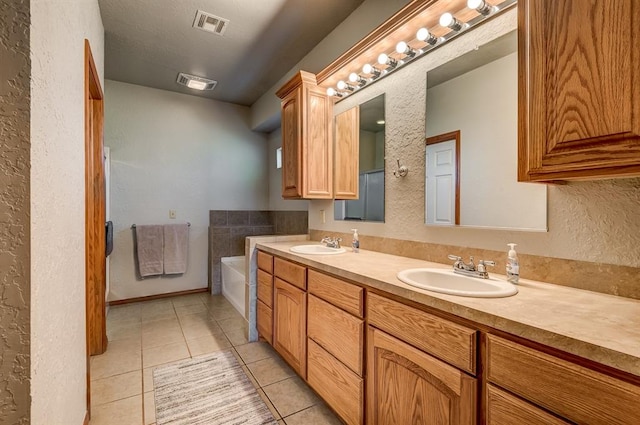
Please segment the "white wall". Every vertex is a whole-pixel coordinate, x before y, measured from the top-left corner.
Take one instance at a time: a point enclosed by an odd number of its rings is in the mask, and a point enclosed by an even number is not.
[[[85,260],[84,137],[84,38],[89,39],[99,75],[103,77],[104,33],[97,0],[31,0],[31,47],[32,69],[31,98],[31,391],[31,423],[35,425],[61,425],[82,424],[86,410]]]
[[[334,109],[335,115],[383,93],[386,97],[386,148],[385,223],[359,223],[360,234],[435,243],[506,251],[506,242],[516,242],[521,253],[620,265],[640,267],[640,255],[638,237],[640,230],[638,215],[640,208],[640,178],[571,183],[566,185],[548,186],[548,217],[549,233],[460,228],[439,228],[424,226],[424,156],[426,81],[427,71],[517,28],[516,10],[497,17],[469,33],[455,39],[428,55],[339,102]],[[348,232],[351,224],[334,220],[328,216],[325,225],[321,220],[320,210],[333,210],[332,201],[309,201],[309,228],[319,230]],[[392,174],[397,156],[410,168],[407,178],[395,179]]]
[[[279,128],[268,135],[268,158],[269,180],[269,210],[280,211],[284,210],[293,211],[306,211],[308,208],[308,200],[285,200],[282,196],[282,170],[276,167],[275,156],[275,152],[277,148],[281,147],[281,131]]]
[[[207,266],[209,209],[267,209],[269,200],[266,136],[249,130],[249,108],[208,99],[107,80],[105,92],[105,145],[111,147],[111,216],[114,223],[114,250],[111,257],[109,301],[207,287]],[[154,277],[136,280],[132,224],[164,224],[173,222],[191,222],[188,272],[178,277]],[[177,210],[176,220],[169,220],[169,210]]]

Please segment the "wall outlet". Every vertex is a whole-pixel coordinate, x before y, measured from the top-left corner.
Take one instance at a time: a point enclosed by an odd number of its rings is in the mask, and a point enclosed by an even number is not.
[[[322,224],[325,224],[326,222],[326,218],[325,211],[323,208],[321,211],[320,209],[321,216],[321,220]]]
[[[176,210],[169,210],[169,218],[172,219],[176,219]]]

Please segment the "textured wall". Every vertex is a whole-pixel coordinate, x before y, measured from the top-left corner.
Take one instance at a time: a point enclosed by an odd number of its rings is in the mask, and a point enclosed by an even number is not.
[[[386,114],[387,136],[386,150],[387,164],[386,179],[385,224],[359,223],[359,230],[364,235],[368,235],[500,251],[506,253],[506,242],[517,242],[519,252],[544,256],[640,267],[640,221],[637,216],[640,209],[640,179],[622,179],[572,183],[548,188],[548,232],[542,233],[481,229],[428,227],[423,224],[424,210],[424,159],[426,72],[468,51],[516,28],[516,11],[513,10],[456,39],[425,57],[338,103],[334,110],[336,114],[386,92]],[[349,232],[350,223],[334,222],[327,214],[327,223],[321,222],[321,210],[332,211],[332,201],[310,201],[309,213],[310,229]],[[395,158],[400,158],[411,170],[405,179],[396,179],[392,174]]]
[[[29,187],[30,135],[29,131],[30,111],[30,99],[29,14],[29,0],[0,1],[0,423],[28,425],[30,416],[30,295],[29,266],[30,262]]]
[[[105,91],[105,145],[111,147],[111,218],[114,223],[114,250],[110,258],[110,288],[109,301],[207,287],[208,239],[209,210],[267,209],[268,203],[267,136],[248,130],[249,108],[202,98],[108,80]],[[141,281],[136,278],[131,224],[162,224],[172,222],[190,222],[188,272],[180,276],[147,278]],[[169,220],[169,210],[177,210],[177,220]]]
[[[84,141],[84,39],[89,39],[99,75],[103,75],[104,32],[97,0],[31,0],[31,48],[32,70],[31,95],[31,245],[32,392],[31,423],[35,425],[73,425],[82,423],[86,410],[85,256]]]

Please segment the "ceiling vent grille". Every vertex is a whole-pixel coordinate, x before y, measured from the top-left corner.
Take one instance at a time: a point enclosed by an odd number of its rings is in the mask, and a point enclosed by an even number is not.
[[[229,20],[198,10],[192,27],[222,36],[225,32],[229,24]]]
[[[178,73],[177,83],[188,87],[193,89],[200,90],[213,90],[217,84],[217,81],[188,74],[184,73]]]

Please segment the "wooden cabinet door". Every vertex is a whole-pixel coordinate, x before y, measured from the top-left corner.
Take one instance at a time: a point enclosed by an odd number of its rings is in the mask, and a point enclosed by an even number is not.
[[[326,89],[313,85],[303,85],[304,99],[301,118],[303,127],[302,138],[302,157],[303,165],[302,170],[303,198],[308,199],[331,199],[333,195],[333,156],[332,133],[332,107],[331,102],[326,93]]]
[[[256,324],[259,335],[263,337],[269,344],[273,345],[273,312],[271,308],[270,308],[260,300],[257,300],[257,319]]]
[[[277,351],[301,377],[306,378],[306,292],[303,291],[278,278],[275,278],[274,292],[273,327],[273,346]]]
[[[640,174],[640,55],[637,47],[640,43],[640,0],[601,1],[581,0],[522,0],[518,2],[519,24],[519,181],[532,181],[589,178]]]
[[[359,119],[359,107],[356,106],[336,116],[335,121],[335,164],[334,171],[335,199],[358,199],[359,195]]]
[[[368,336],[367,371],[367,424],[373,425],[419,424],[424,425],[466,425],[476,423],[476,402],[477,384],[476,379],[441,361],[373,327],[369,327]]]
[[[281,107],[282,158],[282,196],[285,198],[298,198],[302,197],[302,175],[301,171],[302,161],[301,154],[302,156],[301,143],[302,139],[301,112],[301,102],[302,88],[298,88],[292,92],[282,100]]]

